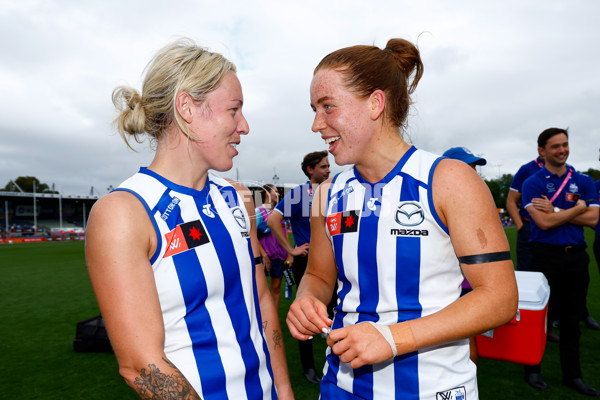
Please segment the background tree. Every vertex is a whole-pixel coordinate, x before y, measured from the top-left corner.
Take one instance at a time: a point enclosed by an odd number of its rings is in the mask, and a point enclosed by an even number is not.
[[[33,192],[34,184],[35,181],[35,189],[36,193],[57,193],[59,191],[51,190],[48,185],[39,181],[36,177],[26,176],[25,177],[21,176],[13,180],[24,192],[31,193]],[[12,192],[19,192],[19,189],[10,180],[4,188],[3,191]]]
[[[590,168],[586,171],[583,171],[584,174],[588,175],[595,181],[599,179],[600,179],[600,170],[594,169],[595,168]]]
[[[513,174],[504,174],[499,178],[489,180],[485,180],[492,195],[497,208],[506,208],[506,200],[510,185],[513,179]]]

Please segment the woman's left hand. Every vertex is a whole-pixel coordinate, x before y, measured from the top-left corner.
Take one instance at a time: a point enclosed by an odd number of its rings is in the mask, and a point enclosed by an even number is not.
[[[351,367],[355,369],[368,364],[375,364],[384,361],[393,357],[393,353],[390,345],[379,331],[369,323],[359,323],[359,324],[333,330],[328,334],[327,343],[335,354],[339,356],[342,362],[349,363]]]

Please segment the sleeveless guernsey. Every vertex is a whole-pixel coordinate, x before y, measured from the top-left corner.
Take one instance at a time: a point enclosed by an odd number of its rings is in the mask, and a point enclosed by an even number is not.
[[[128,191],[136,196],[146,208],[157,234],[157,249],[150,261],[153,270],[164,321],[166,355],[179,369],[203,399],[276,399],[268,350],[263,334],[255,277],[255,270],[249,236],[250,220],[240,196],[226,180],[209,173],[204,189],[200,191],[177,185],[148,169],[142,167],[139,172],[121,184],[116,190]]]
[[[333,330],[365,321],[372,321],[388,325],[429,315],[440,310],[456,300],[460,296],[463,276],[450,240],[447,227],[443,225],[433,206],[431,185],[434,169],[441,158],[412,147],[382,181],[372,184],[364,180],[355,168],[344,171],[333,179],[328,195],[326,214],[326,231],[331,241],[338,270],[338,304],[335,309]],[[468,340],[464,339],[403,355],[378,364],[354,369],[344,363],[328,348],[321,393],[323,399],[449,399],[478,399],[475,364],[470,361]]]

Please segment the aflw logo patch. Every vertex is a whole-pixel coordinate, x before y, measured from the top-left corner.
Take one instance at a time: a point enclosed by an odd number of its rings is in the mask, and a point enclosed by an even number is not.
[[[210,240],[202,223],[200,220],[194,221],[178,225],[175,229],[165,235],[165,240],[167,244],[167,250],[165,253],[164,258],[171,256],[210,242]]]
[[[436,400],[466,400],[466,391],[465,389],[462,385],[461,387],[457,387],[446,391],[436,393]]]
[[[331,237],[338,234],[353,232],[357,232],[358,226],[358,220],[360,216],[360,211],[356,210],[351,210],[337,213],[328,216],[326,220],[326,225]]]

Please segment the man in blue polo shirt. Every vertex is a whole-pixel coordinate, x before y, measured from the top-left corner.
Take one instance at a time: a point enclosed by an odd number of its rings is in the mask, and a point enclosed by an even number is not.
[[[510,186],[506,201],[506,208],[517,229],[517,235],[516,250],[517,262],[516,269],[520,271],[526,271],[530,270],[531,260],[529,239],[530,237],[530,217],[522,202],[518,205],[522,197],[522,186],[524,181],[532,175],[539,171],[544,165],[543,156],[540,156],[535,159],[521,166],[515,175]]]
[[[307,255],[310,238],[310,212],[314,193],[318,185],[327,179],[330,173],[329,164],[326,150],[307,154],[304,158],[302,164],[302,170],[309,179],[305,184],[293,188],[276,206],[268,221],[268,225],[278,241],[288,253],[288,262],[293,260],[292,269],[296,283],[298,286],[306,268],[308,259]],[[301,362],[304,376],[310,383],[320,383],[320,375],[315,371],[312,341],[298,341]],[[283,218],[290,219],[295,245],[293,249],[288,239],[279,227]]]
[[[531,270],[543,272],[548,280],[551,289],[550,306],[558,318],[561,330],[560,349],[561,367],[564,385],[571,387],[583,394],[600,398],[600,392],[586,384],[582,379],[579,355],[580,335],[579,322],[584,312],[589,275],[588,267],[589,261],[584,237],[583,226],[593,227],[598,223],[599,203],[593,182],[589,176],[578,173],[566,163],[569,153],[568,131],[564,129],[548,128],[538,136],[538,152],[545,157],[545,166],[526,180],[523,185],[522,200],[532,219],[530,240],[532,260]],[[537,389],[546,390],[547,386],[540,374],[540,364],[525,368],[527,383]],[[545,199],[550,200],[554,207],[549,213],[546,207]]]
[[[593,245],[593,250],[596,261],[600,273],[600,221],[599,221],[595,228],[595,239]],[[597,195],[598,196],[600,202],[600,179],[596,181],[595,182],[595,187]],[[600,155],[599,157],[599,162],[600,160]]]

